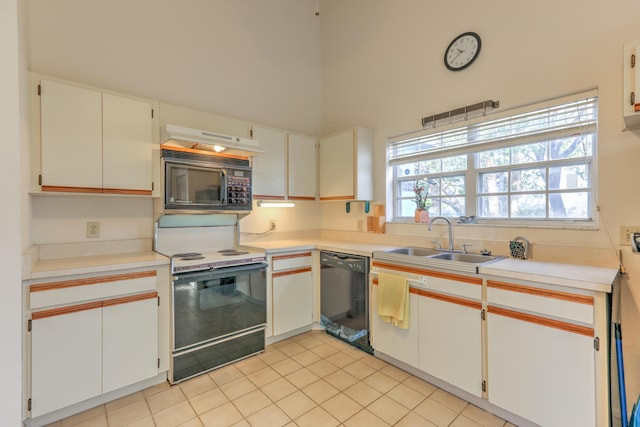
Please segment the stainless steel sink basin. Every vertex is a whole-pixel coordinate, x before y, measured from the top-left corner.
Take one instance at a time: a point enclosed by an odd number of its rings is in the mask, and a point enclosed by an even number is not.
[[[427,248],[413,247],[403,247],[405,248],[400,248],[392,250],[386,251],[388,253],[417,256],[426,257],[442,253],[434,249]]]
[[[430,258],[435,259],[454,261],[469,263],[478,264],[482,264],[487,263],[501,258],[487,255],[474,254],[456,253],[439,253],[441,254],[431,256]]]

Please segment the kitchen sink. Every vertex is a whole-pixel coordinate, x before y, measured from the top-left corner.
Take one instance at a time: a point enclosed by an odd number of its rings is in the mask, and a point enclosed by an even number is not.
[[[461,253],[441,253],[437,255],[433,255],[429,258],[443,260],[463,262],[466,263],[483,264],[503,258],[486,255],[475,254]]]
[[[413,247],[403,247],[405,248],[400,248],[392,250],[386,251],[388,253],[406,255],[417,256],[421,256],[423,257],[436,255],[442,253],[434,249],[429,248]]]

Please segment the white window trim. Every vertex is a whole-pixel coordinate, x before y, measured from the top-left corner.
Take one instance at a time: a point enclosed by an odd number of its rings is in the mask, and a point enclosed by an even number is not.
[[[395,135],[388,138],[386,153],[386,162],[388,177],[387,181],[392,188],[390,202],[393,215],[390,223],[409,224],[415,224],[411,218],[405,217],[400,218],[396,216],[395,206],[398,195],[397,179],[394,175],[394,165],[433,158],[447,157],[468,152],[471,145],[455,147],[447,147],[413,156],[407,156],[395,161],[389,161],[389,148],[393,143],[411,138],[419,138],[423,136],[478,124],[534,111],[591,97],[598,97],[598,89],[591,89],[556,98],[503,110],[498,113],[494,111],[490,115],[468,119],[462,125],[459,120],[437,128],[427,128]],[[590,163],[592,181],[591,186],[592,195],[591,210],[591,218],[579,219],[562,219],[546,218],[542,219],[480,218],[474,224],[465,224],[465,226],[547,229],[598,230],[600,222],[598,192],[598,135],[597,124],[592,124],[586,130],[596,133],[596,141]],[[480,170],[467,167],[466,171],[448,172],[439,176],[465,174],[467,187],[473,189],[473,197],[466,191],[466,212],[476,212],[477,175]],[[528,136],[516,136],[510,143],[503,140],[482,143],[489,149],[494,145],[509,146],[525,144]],[[568,134],[564,129],[553,129],[547,135],[551,138]],[[540,134],[536,134],[531,140],[539,140]],[[473,158],[473,153],[468,155]]]

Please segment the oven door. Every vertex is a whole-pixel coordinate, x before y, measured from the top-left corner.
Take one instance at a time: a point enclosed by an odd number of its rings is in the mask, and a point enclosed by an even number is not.
[[[265,345],[266,311],[266,263],[255,264],[221,269],[203,273],[182,274],[174,277],[173,290],[173,342],[169,381],[174,384],[264,351]]]
[[[173,285],[173,324],[174,328],[173,351],[180,351],[216,340],[260,326],[266,325],[266,263],[222,268],[204,273],[195,273],[176,276]]]

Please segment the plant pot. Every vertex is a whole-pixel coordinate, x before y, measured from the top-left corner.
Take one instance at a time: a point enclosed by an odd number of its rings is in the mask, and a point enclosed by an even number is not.
[[[415,212],[414,216],[416,224],[417,223],[428,223],[429,221],[429,213],[427,209],[416,209]]]

